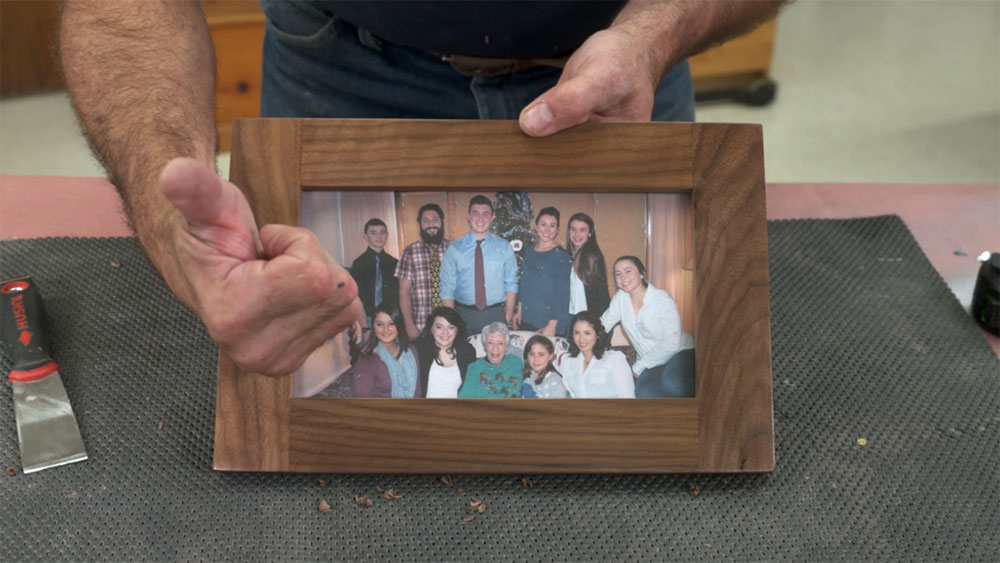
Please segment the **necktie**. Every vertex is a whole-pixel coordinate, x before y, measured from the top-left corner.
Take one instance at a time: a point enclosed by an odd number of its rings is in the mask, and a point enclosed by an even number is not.
[[[380,305],[383,299],[382,289],[383,283],[382,274],[380,266],[380,257],[376,253],[375,260],[375,288],[374,301],[376,308]]]
[[[484,267],[484,262],[482,244],[485,239],[477,240],[477,245],[475,255],[475,304],[477,309],[483,310],[487,307],[486,298],[485,278]]]
[[[431,289],[431,300],[432,310],[440,306],[440,258],[438,245],[430,245],[431,256],[430,263],[430,272],[432,288]]]

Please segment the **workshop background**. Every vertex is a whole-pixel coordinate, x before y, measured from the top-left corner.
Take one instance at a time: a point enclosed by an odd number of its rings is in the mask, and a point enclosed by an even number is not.
[[[749,102],[766,100],[768,78],[777,86],[773,102],[756,107],[728,99],[697,104],[697,121],[763,123],[767,182],[1000,183],[1000,1],[813,1],[801,0],[785,7],[775,21],[740,41],[693,60],[693,72],[703,99],[723,89],[750,85]],[[81,135],[52,60],[56,2],[4,0],[1,4],[0,60],[0,174],[104,176]],[[225,146],[227,125],[233,117],[254,115],[259,94],[253,55],[227,50],[227,46],[261,37],[264,24],[255,3],[203,1],[219,51],[219,122]],[[228,152],[219,155],[221,173],[228,174]]]

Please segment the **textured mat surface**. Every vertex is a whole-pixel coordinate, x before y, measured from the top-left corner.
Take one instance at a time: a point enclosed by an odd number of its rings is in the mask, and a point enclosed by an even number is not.
[[[46,299],[56,354],[90,454],[88,462],[22,475],[8,384],[0,389],[0,468],[17,470],[0,477],[0,509],[3,515],[0,561],[562,560],[895,560],[1000,561],[1000,478],[1000,362],[896,216],[858,220],[777,222],[769,224],[777,469],[770,475],[706,476],[455,475],[449,487],[435,476],[224,474],[211,471],[216,349],[195,317],[177,302],[148,266],[132,239],[47,239],[0,242],[0,276],[34,275]],[[484,500],[488,509],[469,524],[462,524],[470,497]],[[384,501],[376,487],[395,489],[404,498]],[[356,495],[371,496],[375,505],[365,509],[353,502]]]

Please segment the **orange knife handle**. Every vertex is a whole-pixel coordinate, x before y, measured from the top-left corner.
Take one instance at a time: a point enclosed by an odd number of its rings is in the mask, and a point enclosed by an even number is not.
[[[0,330],[2,343],[13,363],[10,379],[14,381],[28,381],[41,378],[58,369],[58,367],[49,355],[49,342],[45,324],[46,318],[41,295],[31,277],[25,276],[0,282]]]

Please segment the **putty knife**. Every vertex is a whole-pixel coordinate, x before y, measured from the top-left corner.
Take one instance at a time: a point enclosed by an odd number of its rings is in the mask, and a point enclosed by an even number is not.
[[[30,276],[0,281],[0,328],[3,344],[14,364],[9,377],[13,390],[13,401],[24,474],[88,459],[74,413],[60,376],[59,367],[50,357],[48,337],[45,331],[45,316],[41,296]]]

